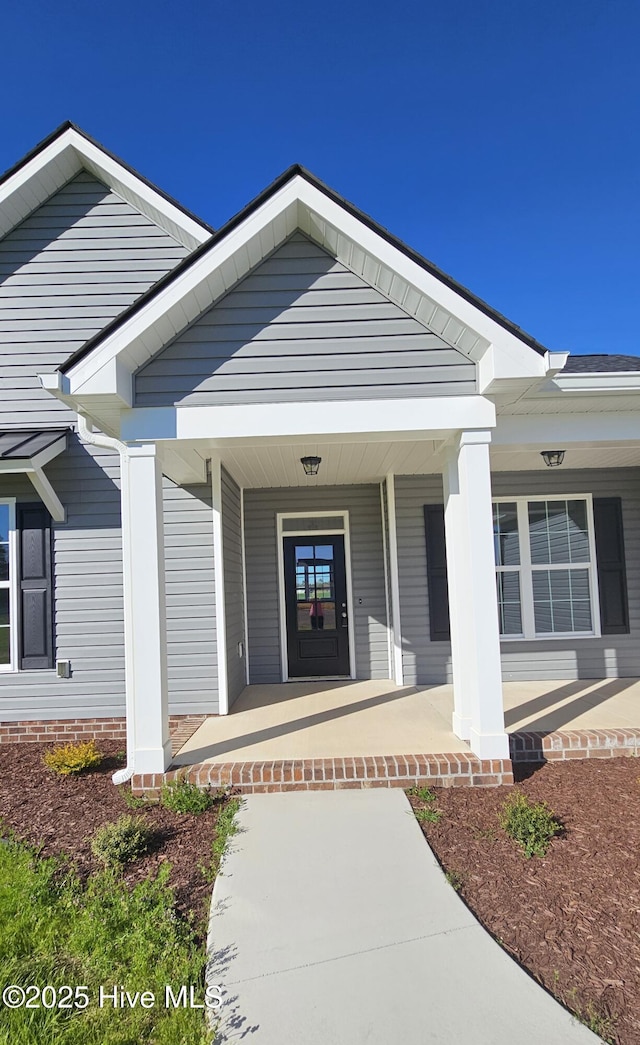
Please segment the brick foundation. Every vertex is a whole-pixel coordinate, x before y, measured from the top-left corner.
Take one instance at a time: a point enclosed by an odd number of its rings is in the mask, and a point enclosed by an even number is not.
[[[295,790],[330,790],[378,787],[410,787],[419,783],[442,787],[459,786],[478,786],[489,787],[513,783],[511,760],[480,760],[472,755],[458,753],[454,754],[338,758],[303,760],[255,761],[220,763],[202,763],[161,774],[136,774],[132,780],[133,792],[158,797],[161,785],[183,777],[203,788],[234,787],[245,793],[276,792]]]
[[[37,742],[75,743],[91,739],[119,740],[126,745],[126,721],[124,717],[61,719],[53,720],[26,720],[15,722],[0,722],[0,743]],[[170,715],[169,726],[172,743],[173,755],[183,746],[207,716],[201,715]]]
[[[557,760],[618,757],[640,755],[640,729],[593,729],[560,731],[548,733],[529,731],[522,731],[511,735],[510,740],[512,762],[543,762]]]
[[[0,743],[33,742],[49,742],[68,743],[84,741],[92,738],[99,739],[114,739],[126,742],[126,725],[124,717],[105,718],[62,719],[54,720],[30,720],[0,723]]]

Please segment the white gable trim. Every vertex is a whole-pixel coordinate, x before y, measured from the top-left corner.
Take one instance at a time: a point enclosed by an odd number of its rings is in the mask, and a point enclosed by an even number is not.
[[[549,366],[549,353],[545,358],[423,267],[299,174],[290,179],[189,266],[96,345],[95,349],[72,365],[64,376],[67,394],[114,394],[112,370],[108,365],[116,356],[132,375],[225,294],[298,228],[450,345],[481,365],[481,389],[488,388],[497,377],[529,381],[543,379]]]
[[[193,250],[211,236],[211,230],[192,217],[74,128],[70,126],[59,134],[0,184],[0,237],[5,235],[26,218],[71,179],[83,170],[90,173],[188,249]]]

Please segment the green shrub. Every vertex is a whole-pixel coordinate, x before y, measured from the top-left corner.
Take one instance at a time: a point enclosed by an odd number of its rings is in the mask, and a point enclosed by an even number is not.
[[[201,814],[211,807],[213,799],[209,792],[200,788],[182,777],[174,782],[163,785],[161,793],[161,801],[164,806],[174,812],[181,813]]]
[[[123,815],[114,823],[109,823],[100,828],[95,832],[91,846],[93,854],[107,866],[119,867],[134,860],[147,851],[152,835],[152,831],[142,818],[130,815]]]
[[[138,796],[133,794],[131,787],[127,784],[119,785],[118,789],[122,795],[126,806],[130,809],[135,810],[142,809],[149,805],[149,802],[144,795]]]
[[[104,756],[97,747],[94,739],[90,741],[64,745],[44,754],[43,759],[44,764],[56,773],[62,775],[77,773],[96,767],[102,762]]]
[[[552,839],[561,831],[562,827],[555,815],[544,802],[533,803],[521,792],[514,792],[506,799],[499,817],[500,826],[522,847],[527,858],[546,855]]]

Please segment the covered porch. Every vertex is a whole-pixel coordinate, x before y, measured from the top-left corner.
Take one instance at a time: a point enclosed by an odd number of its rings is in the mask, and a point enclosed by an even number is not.
[[[470,746],[454,734],[451,727],[454,699],[452,685],[401,687],[389,680],[370,681],[294,682],[278,685],[251,685],[246,687],[227,717],[207,717],[173,757],[173,767],[205,763],[285,762],[298,760],[335,759],[416,755],[470,754]],[[536,760],[546,751],[588,751],[603,758],[619,752],[637,754],[640,749],[640,678],[509,682],[503,684],[505,726],[510,738],[513,758],[528,754]]]

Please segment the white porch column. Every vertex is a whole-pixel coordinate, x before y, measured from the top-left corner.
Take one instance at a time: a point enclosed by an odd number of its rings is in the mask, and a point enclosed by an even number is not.
[[[504,726],[499,630],[495,576],[489,448],[491,433],[487,431],[462,431],[450,453],[444,473],[446,551],[450,613],[454,698],[453,731],[460,737],[468,741],[473,752],[482,759],[509,758],[509,745]]]
[[[211,463],[212,502],[213,518],[213,545],[215,597],[216,639],[218,696],[218,712],[222,715],[229,712],[226,625],[222,509],[222,489],[221,464],[218,458],[212,457]]]
[[[171,761],[168,714],[164,542],[162,496],[162,477],[155,444],[128,446],[122,457],[122,526],[124,565],[125,641],[127,686],[128,736],[134,743],[128,756],[136,773],[163,773]]]
[[[399,573],[395,492],[395,477],[392,472],[386,475],[387,515],[389,546],[388,550],[389,560],[391,617],[392,633],[392,658],[393,680],[399,686],[404,685],[400,604]]]

